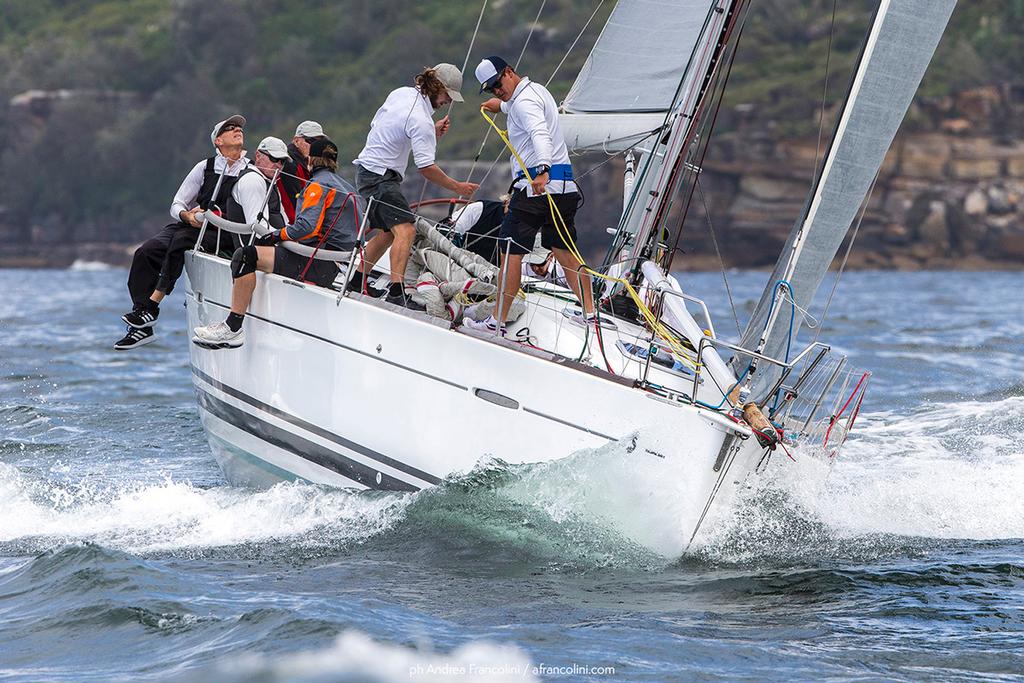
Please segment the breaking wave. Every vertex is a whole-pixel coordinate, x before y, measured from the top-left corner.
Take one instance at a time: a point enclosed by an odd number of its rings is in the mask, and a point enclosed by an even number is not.
[[[336,490],[301,484],[282,484],[263,492],[224,486],[205,488],[169,478],[161,482],[96,486],[58,482],[0,461],[0,546],[18,553],[41,552],[70,543],[89,542],[135,554],[263,554],[277,548],[319,555],[343,552],[355,543],[372,548],[407,549],[440,563],[477,557],[506,558],[533,567],[578,570],[606,567],[659,568],[679,556],[679,488],[652,485],[682,473],[641,467],[620,443],[540,465],[512,466],[492,461],[439,487],[414,494]],[[716,562],[885,555],[925,548],[929,539],[993,539],[1024,538],[1024,447],[1024,397],[1013,395],[990,401],[968,401],[924,406],[907,415],[884,413],[864,414],[835,466],[796,451],[796,463],[776,455],[768,471],[744,495],[733,517],[695,555]],[[661,492],[642,499],[639,492],[654,489]]]

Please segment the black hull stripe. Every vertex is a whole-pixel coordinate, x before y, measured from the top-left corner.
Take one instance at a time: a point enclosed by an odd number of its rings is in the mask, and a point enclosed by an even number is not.
[[[288,452],[339,474],[355,482],[371,488],[394,491],[416,491],[420,489],[408,483],[345,457],[331,450],[268,423],[220,400],[202,389],[197,388],[198,400],[203,409],[222,420],[264,441]],[[378,473],[381,478],[379,484],[377,480]]]
[[[196,377],[223,392],[253,407],[343,447],[421,480],[435,485],[441,483],[442,479],[438,477],[378,452],[267,404],[239,390],[229,386],[215,379],[193,366],[192,370]],[[368,487],[374,485],[367,482]],[[197,391],[203,391],[197,386]],[[374,476],[377,470],[373,470]]]

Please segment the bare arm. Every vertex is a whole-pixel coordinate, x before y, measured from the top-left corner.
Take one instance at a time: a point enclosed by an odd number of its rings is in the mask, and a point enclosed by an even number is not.
[[[471,197],[480,186],[475,183],[457,181],[449,177],[439,166],[434,164],[419,169],[420,174],[428,181],[462,197]]]

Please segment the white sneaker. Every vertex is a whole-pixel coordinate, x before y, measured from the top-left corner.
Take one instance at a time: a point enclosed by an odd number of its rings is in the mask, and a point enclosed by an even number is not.
[[[570,313],[566,310],[564,313],[572,323],[585,328],[593,327],[599,324],[602,328],[615,330],[617,327],[613,320],[607,317],[598,317],[596,312],[589,315],[584,315],[582,311],[577,311]]]
[[[468,317],[463,319],[463,325],[468,328],[480,332],[494,334],[500,334],[503,338],[507,331],[505,325],[499,325],[493,316],[488,316],[488,318],[482,321],[476,321]]]
[[[210,348],[237,348],[245,343],[244,327],[233,332],[224,320],[207,326],[194,328],[194,336],[192,340],[196,344]]]

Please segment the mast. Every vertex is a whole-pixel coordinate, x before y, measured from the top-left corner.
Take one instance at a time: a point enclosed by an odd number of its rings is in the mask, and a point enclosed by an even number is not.
[[[861,206],[925,72],[957,0],[880,0],[820,173],[808,197],[802,216],[797,220],[739,344],[775,358],[783,358],[800,329],[800,322],[790,323],[792,313],[809,309],[817,290]],[[778,376],[778,368],[765,368],[752,382],[753,395],[760,400],[768,399],[760,395]],[[739,374],[747,365],[747,359],[734,358],[733,369]]]

